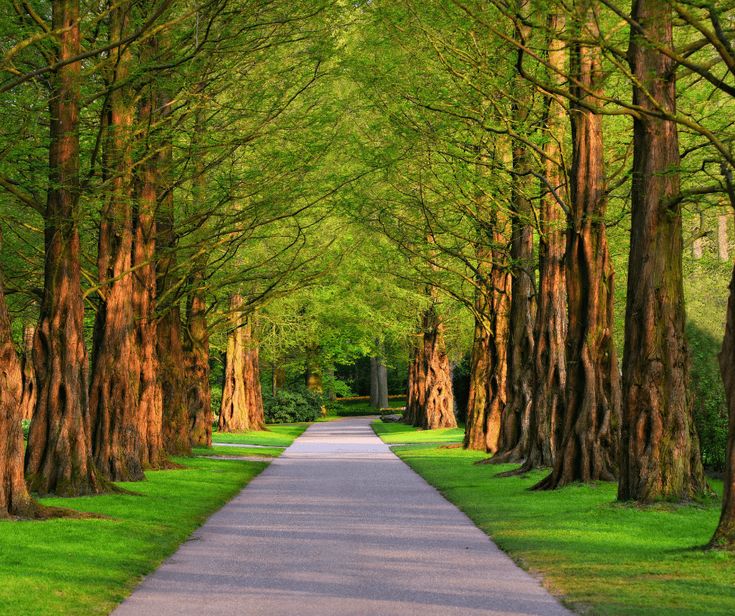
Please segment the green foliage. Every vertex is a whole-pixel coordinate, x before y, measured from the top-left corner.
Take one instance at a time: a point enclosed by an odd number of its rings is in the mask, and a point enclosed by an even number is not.
[[[176,458],[185,469],[147,472],[147,481],[118,484],[133,491],[134,495],[104,495],[91,498],[44,498],[41,503],[99,514],[99,519],[58,519],[41,522],[0,522],[0,609],[3,614],[46,615],[106,615],[133,590],[143,576],[151,572],[166,558],[200,525],[266,467],[266,463],[185,458]]]
[[[327,403],[328,415],[342,417],[348,417],[367,416],[380,414],[379,410],[374,408],[370,405],[368,400],[338,400]],[[397,409],[405,405],[405,398],[389,399],[389,407],[396,407],[396,412],[401,412]]]
[[[324,400],[323,395],[304,389],[279,389],[275,395],[265,392],[263,397],[266,421],[270,423],[281,423],[308,422],[316,420],[320,416]]]
[[[395,450],[401,458],[466,514],[521,566],[543,576],[545,585],[564,598],[564,602],[581,613],[624,616],[668,616],[675,613],[693,616],[723,616],[735,613],[735,556],[701,549],[709,540],[719,517],[719,505],[714,500],[704,506],[683,506],[664,505],[641,507],[615,504],[616,484],[575,485],[551,492],[529,491],[530,487],[544,476],[545,470],[508,478],[496,478],[497,473],[515,468],[510,465],[475,465],[485,454],[459,449],[408,447]]]
[[[30,425],[31,421],[29,420],[24,420],[26,419],[22,420],[22,426],[24,438],[27,442],[29,435]]]

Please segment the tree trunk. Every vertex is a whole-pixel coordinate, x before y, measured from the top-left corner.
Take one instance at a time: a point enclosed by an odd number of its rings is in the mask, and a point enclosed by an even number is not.
[[[263,402],[260,375],[259,345],[254,332],[253,324],[248,322],[245,328],[244,336],[245,344],[245,387],[250,430],[261,430],[265,429],[264,407]]]
[[[613,338],[613,272],[608,250],[605,221],[607,200],[602,123],[601,117],[576,101],[601,96],[602,63],[599,47],[576,42],[573,49],[572,68],[576,80],[580,85],[572,88],[573,100],[570,111],[572,127],[573,155],[571,174],[571,216],[567,238],[567,279],[569,322],[567,341],[568,364],[565,413],[553,471],[538,487],[555,488],[574,482],[611,481],[616,478],[619,445],[620,405],[620,378]],[[576,40],[597,40],[599,34],[594,6],[589,0],[582,0],[578,5],[580,23],[585,25]],[[596,100],[590,100],[590,105],[598,104]]]
[[[185,334],[185,348],[188,390],[187,392],[188,412],[190,420],[190,445],[210,447],[212,442],[212,431],[213,415],[211,405],[211,394],[209,378],[209,337],[206,313],[206,303],[204,291],[204,265],[199,263],[192,277],[191,290],[187,299],[187,325]]]
[[[231,328],[228,334],[225,362],[223,391],[218,426],[219,432],[238,432],[250,430],[250,418],[248,408],[248,395],[246,389],[246,362],[245,333],[242,310],[244,302],[242,296],[238,294],[233,294],[230,299],[230,322]]]
[[[171,455],[189,455],[191,451],[189,432],[190,426],[182,332],[181,313],[178,288],[181,282],[177,269],[175,224],[172,179],[173,152],[172,135],[166,134],[159,146],[159,202],[157,220],[156,258],[159,319],[158,324],[158,345],[159,371],[163,395],[163,442],[166,452]],[[160,100],[164,131],[172,130],[166,119],[170,114],[171,101],[167,95],[161,95]]]
[[[33,505],[26,486],[23,469],[23,433],[21,425],[21,398],[23,390],[21,367],[15,353],[15,349],[11,335],[11,324],[5,301],[2,278],[0,278],[0,519],[10,516],[24,517],[32,513]]]
[[[623,412],[619,499],[646,502],[661,500],[688,500],[707,490],[704,477],[689,391],[689,356],[684,332],[685,318],[682,272],[682,222],[681,218],[678,138],[676,122],[642,114],[634,119],[634,144],[631,237],[629,260],[623,374]],[[659,108],[675,111],[675,66],[669,58],[655,49],[655,45],[672,46],[672,10],[670,4],[661,0],[634,0],[632,17],[636,24],[631,30],[629,61],[637,82],[633,89],[634,103],[655,114]]]
[[[163,394],[159,378],[158,341],[158,324],[155,316],[157,296],[155,262],[157,229],[155,216],[157,197],[158,160],[147,151],[145,161],[140,165],[134,204],[134,230],[133,263],[134,276],[133,297],[136,343],[140,354],[138,402],[138,430],[141,440],[141,459],[144,468],[160,468],[168,465],[163,443]],[[155,85],[151,83],[139,109],[139,120],[143,127],[151,123],[155,98]],[[156,45],[153,38],[148,45]]]
[[[79,0],[59,0],[52,4],[52,27],[58,41],[58,51],[54,60],[61,64],[51,75],[52,89],[50,102],[49,183],[45,216],[45,268],[44,293],[34,351],[34,359],[40,387],[26,454],[26,473],[30,489],[41,494],[55,493],[64,496],[98,493],[104,486],[92,462],[88,401],[86,353],[84,338],[84,308],[81,288],[80,245],[78,229],[79,203],[79,134],[80,62],[65,62],[80,53]]]
[[[99,305],[95,326],[92,379],[90,390],[90,410],[93,454],[96,466],[105,478],[115,481],[134,481],[144,479],[141,436],[138,429],[140,353],[137,343],[133,295],[134,277],[131,271],[133,243],[132,169],[131,139],[134,109],[129,88],[122,85],[128,78],[131,56],[129,48],[116,49],[114,74],[110,82],[115,86],[110,93],[103,170],[109,184],[110,194],[101,212],[98,246]],[[110,40],[120,40],[127,31],[129,7],[123,4],[111,10]]]
[[[370,356],[370,399],[369,403],[372,408],[379,408],[379,392],[378,369],[378,358],[374,356]]]
[[[412,397],[411,424],[426,429],[456,427],[456,423],[450,366],[446,353],[444,339],[444,327],[434,305],[424,312],[422,323],[423,337],[421,350],[414,359],[420,361],[420,366],[415,366],[415,384],[419,389]]]
[[[426,376],[423,355],[424,351],[423,336],[420,339],[412,351],[412,356],[409,366],[407,400],[406,409],[403,419],[404,423],[415,426],[421,413],[421,409],[424,404],[426,391],[425,386]]]
[[[694,239],[692,243],[692,259],[698,260],[703,257],[705,237],[705,216],[703,211],[700,211],[698,215],[699,221],[698,227],[694,231]]]
[[[729,415],[729,423],[726,456],[723,499],[720,520],[711,542],[712,547],[721,547],[731,549],[735,548],[735,268],[733,268],[727,309],[726,328],[721,351],[718,358],[721,374],[725,389]]]
[[[36,329],[34,325],[26,324],[23,330],[23,354],[21,363],[22,385],[22,395],[20,404],[21,410],[21,418],[24,420],[31,420],[34,412],[37,400],[37,390],[38,386],[33,359],[33,348]]]
[[[382,409],[389,407],[389,400],[387,367],[382,356],[377,359],[378,401],[377,408]]]

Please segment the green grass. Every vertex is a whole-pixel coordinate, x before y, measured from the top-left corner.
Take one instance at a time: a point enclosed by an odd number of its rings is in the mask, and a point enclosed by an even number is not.
[[[290,424],[268,424],[266,431],[252,431],[237,433],[222,433],[215,431],[212,436],[213,444],[222,443],[235,443],[240,444],[263,445],[278,447],[287,447],[302,433],[307,429],[309,423],[294,423]]]
[[[462,442],[464,435],[464,427],[433,430],[424,430],[411,426],[399,423],[384,423],[380,420],[376,420],[371,424],[375,433],[379,436],[387,443],[391,444],[418,443],[449,443]]]
[[[522,477],[494,478],[496,473],[513,468],[509,465],[473,465],[485,456],[481,453],[435,447],[400,447],[395,450],[401,458],[463,511],[505,551],[525,568],[544,576],[545,585],[562,596],[567,604],[583,614],[639,616],[682,614],[689,616],[735,615],[735,555],[699,549],[709,540],[718,520],[719,500],[703,506],[662,505],[643,508],[615,503],[616,485],[604,483],[588,486],[576,485],[552,492],[532,492],[527,489],[544,476],[544,472],[534,472]],[[721,492],[721,483],[714,488]]]
[[[215,443],[212,448],[202,447],[193,447],[192,454],[197,457],[204,456],[250,456],[279,457],[284,450],[280,448],[258,447],[239,447],[217,446]]]
[[[176,458],[185,468],[178,470],[148,472],[146,481],[118,484],[140,495],[107,495],[67,499],[47,498],[42,503],[100,514],[104,519],[0,522],[0,613],[25,615],[107,614],[129,594],[142,577],[154,569],[211,514],[222,506],[268,464],[259,462],[225,461],[196,458]]]

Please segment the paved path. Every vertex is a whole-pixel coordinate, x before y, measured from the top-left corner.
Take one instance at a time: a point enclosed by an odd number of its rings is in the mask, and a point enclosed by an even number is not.
[[[360,418],[313,425],[243,491],[213,516],[113,613],[118,616],[221,615],[296,616],[491,616],[569,615],[534,579],[520,569],[457,509],[404,464],[373,433],[368,419]]]

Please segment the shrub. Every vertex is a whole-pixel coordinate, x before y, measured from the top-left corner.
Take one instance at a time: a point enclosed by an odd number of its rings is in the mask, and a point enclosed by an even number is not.
[[[264,393],[264,407],[266,422],[271,423],[286,423],[315,421],[321,414],[321,409],[324,401],[322,396],[305,389],[288,390],[282,389],[277,391],[275,396]]]
[[[29,420],[24,420],[26,419],[22,420],[22,427],[25,441],[29,438],[29,433],[31,421]]]

